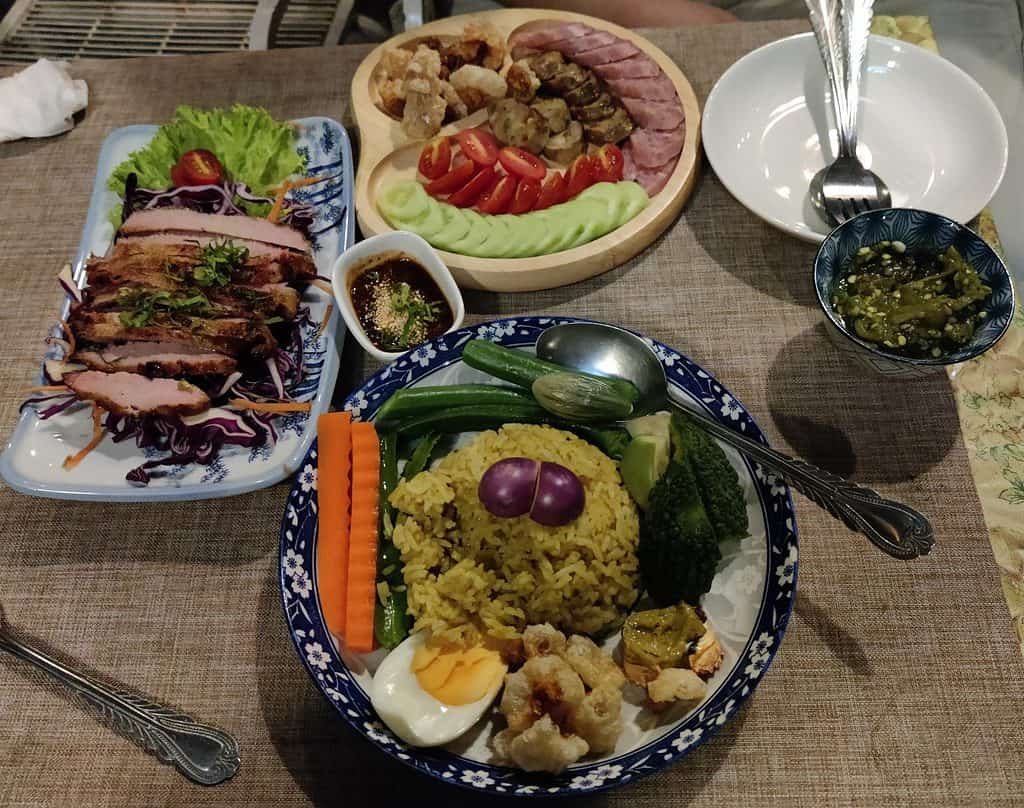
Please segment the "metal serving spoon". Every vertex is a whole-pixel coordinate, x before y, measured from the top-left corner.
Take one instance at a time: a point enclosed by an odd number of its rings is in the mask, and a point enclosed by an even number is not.
[[[536,348],[538,357],[561,365],[600,375],[614,376],[633,382],[640,394],[635,413],[641,415],[670,408],[686,415],[708,432],[769,469],[785,477],[792,486],[852,529],[865,535],[881,550],[896,558],[908,560],[928,553],[934,544],[933,528],[927,518],[908,506],[882,497],[873,490],[852,483],[839,476],[769,448],[707,417],[670,400],[667,379],[662,365],[650,346],[638,336],[617,327],[594,323],[570,323],[551,327],[540,335]]]
[[[887,186],[878,176],[864,166],[857,156],[857,127],[861,76],[873,12],[873,0],[805,0],[816,39],[830,84],[838,139],[838,155],[835,161],[812,179],[810,191],[813,205],[820,210],[822,204],[827,217],[835,226],[863,212],[891,206],[891,195]]]
[[[120,689],[115,690],[67,667],[36,648],[13,638],[6,630],[2,606],[0,606],[0,648],[34,665],[47,673],[86,703],[115,731],[157,757],[161,762],[172,765],[188,778],[202,785],[215,785],[232,777],[240,768],[239,744],[233,737],[217,729],[199,724],[189,717]]]

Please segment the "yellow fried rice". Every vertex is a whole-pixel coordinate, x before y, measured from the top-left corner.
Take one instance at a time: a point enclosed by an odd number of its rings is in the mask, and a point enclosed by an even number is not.
[[[426,629],[453,642],[474,642],[482,634],[501,639],[515,639],[527,625],[548,622],[567,632],[597,634],[615,625],[637,598],[638,513],[623,485],[615,463],[594,447],[570,433],[545,426],[511,424],[479,435],[469,444],[447,455],[435,467],[399,484],[389,500],[402,513],[392,539],[402,554],[409,607],[417,630]],[[519,456],[561,464],[579,476],[587,496],[581,517],[562,527],[544,527],[525,516],[499,519],[485,510],[478,497],[478,485],[485,471],[498,460]]]

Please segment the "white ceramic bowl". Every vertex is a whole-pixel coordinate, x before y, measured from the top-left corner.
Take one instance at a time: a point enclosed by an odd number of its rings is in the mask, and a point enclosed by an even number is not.
[[[389,362],[406,352],[390,352],[379,349],[370,341],[353,307],[348,286],[348,277],[351,269],[371,257],[386,252],[403,252],[414,258],[425,268],[449,303],[453,314],[453,323],[449,331],[457,329],[462,325],[465,314],[464,301],[451,273],[433,248],[421,236],[405,231],[394,231],[371,237],[360,242],[347,250],[338,257],[333,265],[332,284],[335,298],[342,316],[352,334],[364,350],[379,361]]]
[[[1008,144],[1005,126],[992,100],[971,77],[943,58],[921,48],[884,37],[871,36],[867,50],[860,105],[858,157],[887,183],[892,193],[892,207],[930,210],[965,224],[989,202],[1002,181],[1007,164]],[[760,218],[807,241],[820,242],[833,230],[811,206],[808,188],[813,176],[835,157],[837,141],[824,68],[812,33],[775,41],[741,58],[723,74],[706,100],[702,128],[704,146],[713,169],[732,195]]]

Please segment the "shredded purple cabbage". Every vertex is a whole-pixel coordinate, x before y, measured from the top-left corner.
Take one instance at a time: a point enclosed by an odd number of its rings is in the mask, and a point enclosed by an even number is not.
[[[223,185],[210,184],[167,189],[147,189],[138,187],[137,177],[133,172],[126,181],[122,215],[123,220],[134,212],[159,208],[182,208],[204,213],[232,215],[249,215],[240,203],[273,205],[273,197],[254,196],[243,182],[230,182]],[[310,230],[316,218],[316,208],[311,205],[286,202],[278,221],[299,231],[308,238]]]

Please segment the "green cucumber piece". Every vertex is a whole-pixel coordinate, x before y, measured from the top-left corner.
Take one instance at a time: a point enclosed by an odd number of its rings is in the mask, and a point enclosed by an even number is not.
[[[414,221],[403,223],[403,229],[407,229],[419,235],[429,242],[431,237],[442,229],[446,222],[441,203],[432,198],[428,197],[428,203],[425,214]]]
[[[412,222],[425,214],[430,198],[419,182],[410,181],[391,185],[382,192],[378,199],[378,208],[389,224]]]
[[[466,236],[470,228],[470,221],[464,214],[463,210],[447,204],[442,204],[442,210],[445,220],[445,225],[428,240],[435,247],[448,251],[453,251],[453,245]]]
[[[462,213],[469,223],[469,229],[463,238],[452,244],[450,251],[465,255],[478,255],[480,248],[486,240],[490,232],[485,217],[473,210],[464,209]]]
[[[474,255],[478,257],[495,257],[495,254],[505,250],[511,238],[511,229],[506,219],[497,215],[488,215],[483,217],[487,230],[487,236]]]
[[[577,199],[572,213],[574,220],[581,224],[575,238],[569,245],[567,249],[571,249],[580,246],[596,239],[613,229],[616,225],[607,204],[599,199]]]
[[[409,416],[417,415],[458,406],[472,406],[488,404],[516,404],[533,401],[528,393],[518,388],[487,384],[474,384],[473,383],[438,387],[424,386],[405,388],[394,393],[378,410],[375,419],[378,424],[388,424]]]

